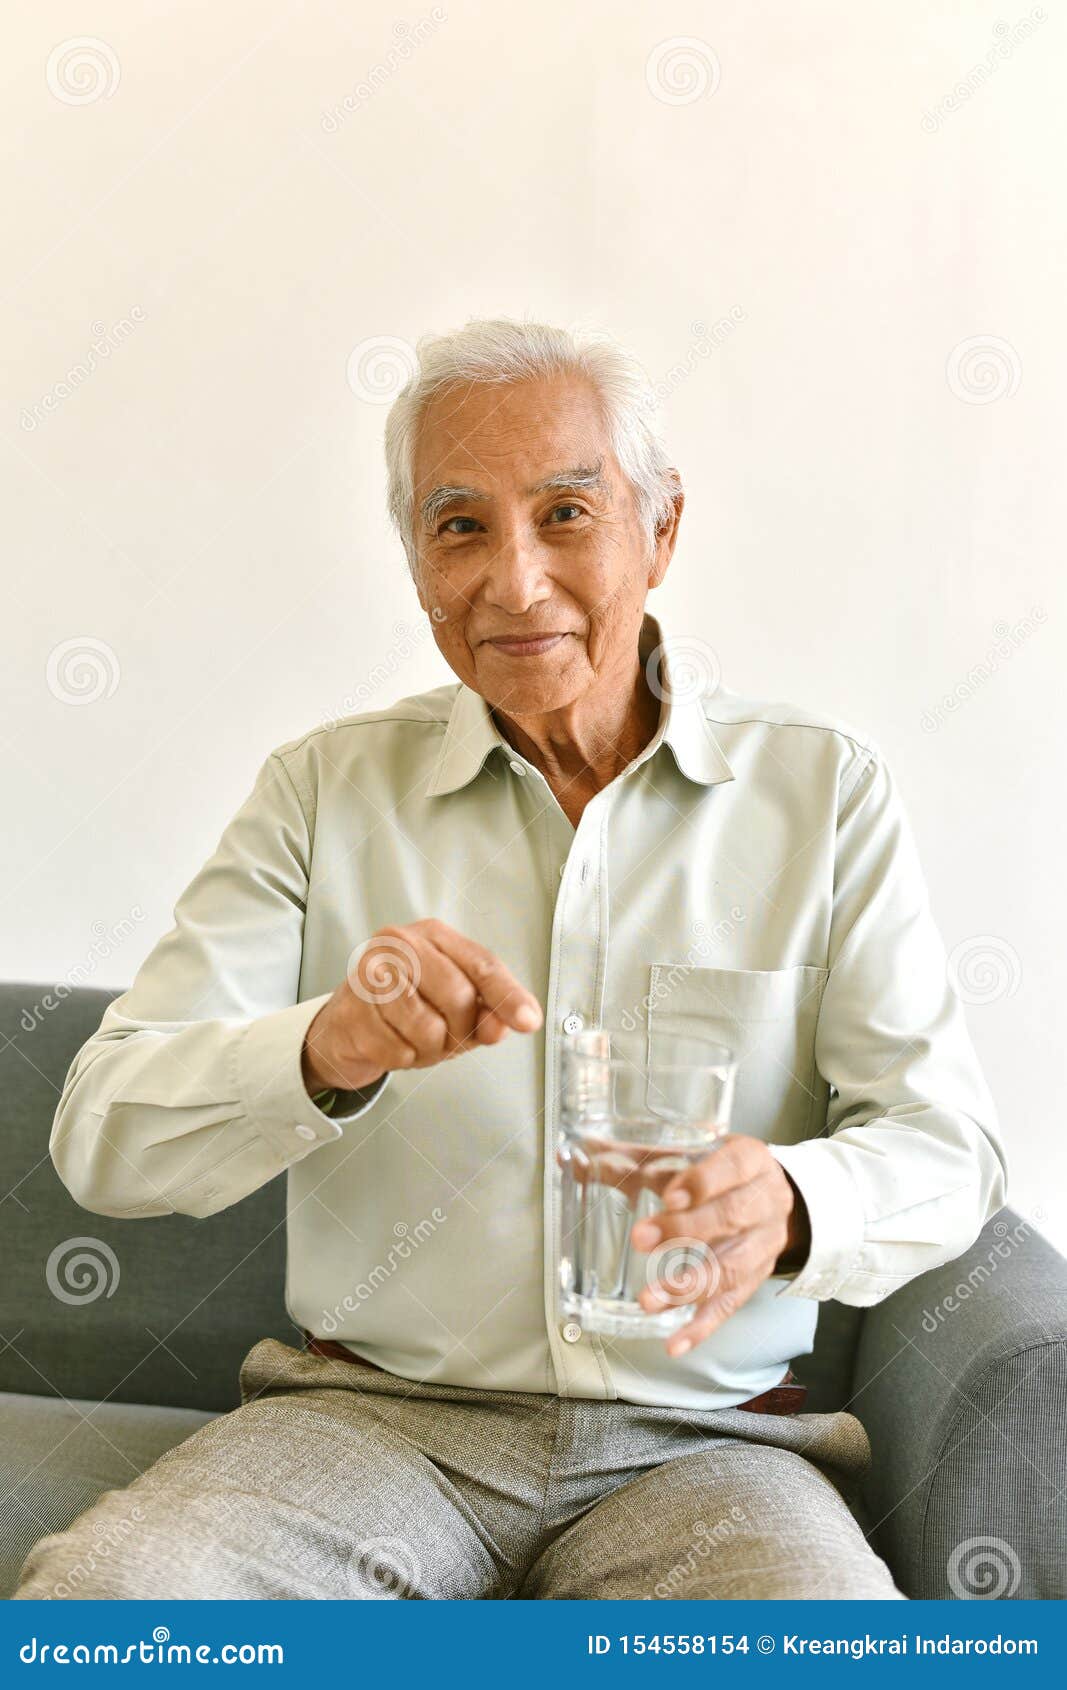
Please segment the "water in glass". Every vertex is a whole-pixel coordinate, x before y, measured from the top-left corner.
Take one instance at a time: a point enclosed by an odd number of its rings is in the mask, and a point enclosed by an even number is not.
[[[594,1028],[559,1037],[560,1133],[557,1158],[561,1169],[560,1302],[563,1315],[589,1330],[635,1339],[669,1335],[693,1317],[694,1301],[647,1312],[636,1299],[647,1284],[656,1283],[675,1294],[713,1295],[718,1272],[713,1254],[703,1242],[685,1237],[671,1239],[645,1253],[629,1242],[635,1223],[660,1211],[663,1189],[676,1175],[713,1150],[728,1132],[735,1068],[733,1052],[699,1033],[657,1030],[651,1040],[643,1030]]]

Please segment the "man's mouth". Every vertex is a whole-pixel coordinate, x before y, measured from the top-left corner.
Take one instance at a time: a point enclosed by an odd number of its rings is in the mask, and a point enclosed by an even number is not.
[[[567,636],[565,632],[559,632],[528,638],[507,637],[492,639],[487,642],[502,652],[512,656],[525,656],[536,655],[549,650]]]

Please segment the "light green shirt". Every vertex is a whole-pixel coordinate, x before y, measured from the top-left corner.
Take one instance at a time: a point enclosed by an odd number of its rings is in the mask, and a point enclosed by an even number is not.
[[[50,1152],[63,1182],[85,1208],[108,1215],[215,1214],[284,1172],[289,1180],[287,1309],[295,1322],[403,1376],[482,1388],[708,1407],[737,1403],[777,1382],[790,1360],[811,1349],[820,1299],[870,1305],[912,1277],[963,1252],[1004,1198],[1003,1156],[994,1111],[952,988],[909,825],[885,760],[868,738],[799,707],[692,686],[682,637],[647,615],[645,635],[666,642],[667,698],[652,742],[587,805],[575,830],[540,772],[504,742],[481,695],[458,681],[313,731],[271,753],[212,857],[181,896],[169,931],[72,1064],[54,1122]],[[767,1140],[804,1195],[813,1227],[810,1259],[799,1275],[770,1280],[706,1342],[673,1359],[660,1340],[614,1340],[575,1330],[558,1312],[557,1034],[599,1024],[646,1025],[653,1049],[658,1032],[697,1027],[740,1051],[731,1129]],[[352,950],[380,927],[434,916],[489,947],[541,1001],[545,1026],[428,1069],[391,1072],[363,1092],[309,1100],[299,1067],[304,1030],[345,973]]]

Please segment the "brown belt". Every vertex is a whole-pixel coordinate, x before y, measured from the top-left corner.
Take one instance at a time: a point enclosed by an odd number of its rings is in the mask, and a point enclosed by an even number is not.
[[[807,1388],[797,1382],[791,1370],[787,1370],[782,1380],[775,1386],[742,1403],[732,1406],[745,1411],[776,1415],[790,1415],[801,1411],[807,1394]],[[363,1357],[357,1356],[338,1341],[317,1338],[304,1329],[305,1350],[330,1359],[338,1359],[375,1368],[380,1371],[387,1371]]]

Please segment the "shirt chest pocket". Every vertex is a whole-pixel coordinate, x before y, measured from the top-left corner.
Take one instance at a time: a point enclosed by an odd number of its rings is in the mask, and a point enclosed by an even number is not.
[[[654,1062],[660,1036],[681,1034],[724,1044],[735,1050],[738,1062],[730,1131],[778,1143],[794,1143],[819,1134],[825,1126],[829,1089],[815,1065],[815,1032],[828,969],[806,964],[779,970],[747,970],[701,967],[665,961],[651,965],[648,1026],[649,1058]]]

